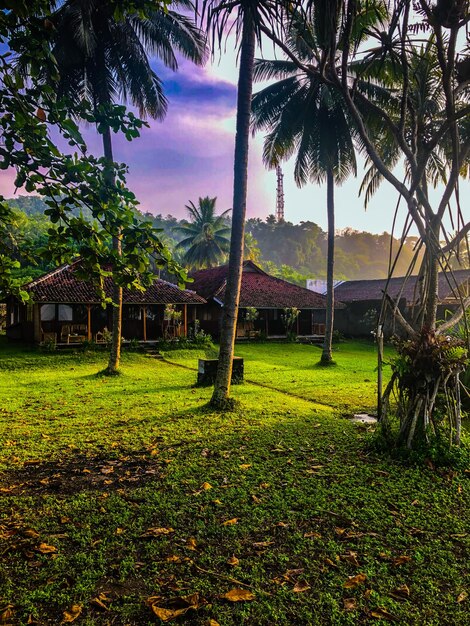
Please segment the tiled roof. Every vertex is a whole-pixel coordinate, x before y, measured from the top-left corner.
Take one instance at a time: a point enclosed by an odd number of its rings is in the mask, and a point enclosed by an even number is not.
[[[273,308],[296,307],[300,309],[323,309],[327,306],[325,296],[269,275],[250,261],[244,261],[239,307]],[[215,298],[223,302],[225,291],[228,265],[197,271],[190,275],[195,281],[190,285],[195,291],[206,299]]]
[[[31,294],[35,302],[60,303],[77,303],[84,304],[99,303],[100,299],[93,283],[77,278],[76,271],[79,260],[69,265],[64,265],[27,284],[24,289]],[[175,285],[160,279],[155,279],[154,283],[144,291],[123,288],[123,304],[204,304],[205,300],[193,291],[180,289]],[[113,284],[111,278],[105,278],[105,294],[111,298]]]
[[[335,288],[335,293],[338,299],[344,302],[364,301],[373,300],[381,300],[386,286],[386,279],[376,279],[374,280],[360,280],[346,281],[342,283]],[[401,296],[410,304],[418,300],[419,294],[418,276],[409,276],[405,281],[405,277],[395,277],[390,280],[387,291],[390,296],[395,299],[399,296],[403,286]],[[460,286],[470,279],[470,270],[457,270],[452,273],[442,272],[439,275],[439,285],[438,289],[440,301],[453,297],[453,291],[456,285]]]

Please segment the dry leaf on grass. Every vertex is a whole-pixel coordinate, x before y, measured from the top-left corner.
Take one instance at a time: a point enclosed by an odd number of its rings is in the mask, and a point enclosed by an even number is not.
[[[456,600],[457,603],[461,603],[468,599],[468,592],[464,591],[460,593]]]
[[[206,626],[220,626],[220,625],[216,620],[210,619],[206,622]]]
[[[233,555],[226,561],[230,566],[234,567],[238,566],[240,562],[238,558],[237,557]]]
[[[170,555],[166,557],[166,561],[170,563],[172,562],[174,563],[178,563],[182,560],[180,556],[176,555]]]
[[[302,536],[305,538],[317,538],[319,539],[323,536],[319,533],[314,531],[306,533]]]
[[[57,552],[57,548],[55,546],[49,545],[45,543],[40,543],[37,549],[37,551],[43,554],[48,554]]]
[[[173,528],[169,528],[151,527],[146,530],[141,536],[141,538],[149,538],[161,536],[170,534],[175,532]]]
[[[0,624],[5,624],[10,623],[14,616],[14,606],[10,604],[5,606],[0,609]]]
[[[411,561],[411,557],[406,555],[400,555],[400,556],[393,558],[393,560],[392,561],[395,566],[400,566]]]
[[[310,589],[310,585],[305,581],[298,581],[293,588],[292,591],[296,593],[301,593],[306,591]]]
[[[257,596],[250,591],[246,589],[239,588],[235,588],[220,596],[220,597],[227,600],[231,602],[238,602],[249,601],[253,600]]]
[[[204,482],[201,486],[202,489],[204,490],[208,490],[212,489],[212,485],[210,483],[206,482]]]
[[[353,589],[362,584],[367,580],[367,575],[360,573],[355,576],[351,576],[347,578],[349,579],[344,583],[343,587],[349,589]]]
[[[352,551],[349,551],[348,553],[340,555],[341,560],[345,561],[357,567],[360,565],[357,559],[357,553]]]
[[[80,615],[82,611],[82,606],[77,604],[75,604],[70,607],[70,609],[64,611],[62,623],[71,623],[75,621]]]
[[[355,611],[357,608],[357,602],[355,598],[344,598],[343,601],[343,609],[346,611]]]
[[[104,610],[106,611],[110,610],[108,605],[111,601],[112,600],[108,597],[107,593],[103,592],[104,593],[101,593],[96,597],[91,600],[91,603],[98,607],[99,608]]]
[[[193,537],[189,537],[186,543],[186,547],[187,549],[192,551],[196,551],[197,547],[197,540]]]
[[[187,613],[188,611],[192,610],[196,611],[208,603],[205,599],[200,597],[199,593],[195,593],[190,595],[170,599],[166,601],[159,596],[151,597],[147,599],[147,603],[155,615],[163,622],[167,622]]]
[[[26,537],[33,538],[39,538],[39,533],[35,530],[31,528],[26,528],[28,529],[23,530],[22,534]]]
[[[410,590],[408,586],[405,584],[392,590],[389,595],[395,599],[398,600],[403,600],[409,598],[410,594]]]
[[[221,524],[224,526],[229,526],[237,524],[239,518],[233,518],[231,519],[227,520]]]
[[[241,468],[239,469],[246,470],[248,469],[253,465],[249,464],[242,464],[238,466]]]
[[[392,614],[387,610],[386,609],[381,607],[377,607],[377,608],[371,611],[371,615],[373,618],[386,620],[389,621],[399,621],[397,617]]]

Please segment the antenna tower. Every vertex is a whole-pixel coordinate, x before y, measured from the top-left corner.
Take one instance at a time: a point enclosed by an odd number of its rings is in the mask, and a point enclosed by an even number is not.
[[[277,181],[276,204],[276,220],[279,222],[284,221],[284,197],[283,180],[284,176],[281,167],[277,165],[276,169]]]

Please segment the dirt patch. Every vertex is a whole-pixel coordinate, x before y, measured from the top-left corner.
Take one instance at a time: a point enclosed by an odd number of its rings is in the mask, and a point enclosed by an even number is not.
[[[148,455],[138,455],[134,454],[112,459],[97,455],[76,455],[51,462],[26,462],[23,467],[15,468],[5,472],[0,472],[0,496],[45,494],[62,495],[69,495],[84,491],[113,491],[131,486],[140,486],[152,481],[162,479],[166,473],[161,461],[148,458]]]

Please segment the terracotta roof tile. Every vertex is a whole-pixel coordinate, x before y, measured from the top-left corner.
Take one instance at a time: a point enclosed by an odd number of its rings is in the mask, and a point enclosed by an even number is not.
[[[271,276],[262,270],[251,261],[244,261],[239,307],[274,308],[296,307],[300,309],[324,309],[326,305],[326,297],[310,290],[298,286],[281,279]],[[225,290],[228,269],[227,265],[194,272],[191,276],[195,281],[190,285],[195,291],[206,299],[213,298],[223,301]],[[338,309],[343,305],[338,304]]]
[[[76,275],[77,262],[70,265],[64,265],[27,284],[24,289],[32,294],[33,298],[36,302],[61,303],[79,303],[83,304],[98,303],[100,300],[95,287],[91,282],[79,279]],[[155,279],[154,283],[144,291],[123,288],[123,304],[204,304],[205,300],[193,291],[180,289],[175,285],[160,279]],[[105,278],[105,291],[107,296],[111,297],[113,284],[111,278]]]

